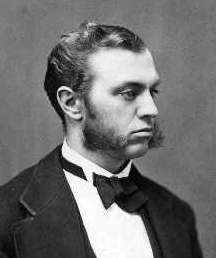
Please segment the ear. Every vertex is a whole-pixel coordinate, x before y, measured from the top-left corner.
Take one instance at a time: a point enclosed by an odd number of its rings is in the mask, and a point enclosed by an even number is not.
[[[75,92],[70,88],[66,86],[61,86],[57,91],[57,100],[64,113],[71,118],[76,121],[81,120],[83,116],[82,113],[82,107],[80,98],[78,97],[76,92]]]

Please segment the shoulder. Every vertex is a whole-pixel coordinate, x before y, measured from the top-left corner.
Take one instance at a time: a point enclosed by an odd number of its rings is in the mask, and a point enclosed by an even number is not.
[[[9,182],[5,184],[0,186],[0,203],[5,200],[8,199],[14,199],[10,197],[16,196],[20,193],[30,179],[32,175],[34,172],[36,165],[33,166],[28,168],[22,171],[16,176],[9,181]]]
[[[203,257],[198,237],[196,226],[196,221],[195,216],[193,210],[189,204],[185,201],[180,198],[174,193],[163,186],[154,181],[143,176],[136,170],[135,175],[137,172],[137,183],[150,200],[148,206],[155,215],[155,218],[160,220],[163,218],[164,221],[166,221],[166,227],[171,227],[171,232],[173,229],[174,233],[178,227],[179,232],[186,232],[190,239],[192,257],[200,258]]]
[[[57,160],[60,146],[59,146],[43,158],[37,163],[33,166],[26,169],[21,172],[7,183],[1,186],[0,187],[0,250],[1,248],[1,244],[4,242],[10,241],[11,236],[10,235],[11,227],[21,220],[26,218],[26,216],[29,216],[28,212],[21,203],[21,197],[28,187],[33,180],[39,181],[38,174],[42,166],[48,170],[55,165],[54,161]],[[35,193],[35,198],[37,198],[37,193]],[[45,169],[42,171],[46,171]]]
[[[24,218],[25,216],[25,212],[21,205],[20,204],[19,200],[20,196],[24,190],[33,173],[35,166],[32,167],[27,169],[22,172],[3,186],[0,186],[0,248],[1,250],[1,245],[5,245],[6,246],[11,241],[11,236],[10,231],[11,233],[12,226],[15,222]]]
[[[48,164],[48,165],[53,162],[53,158],[57,158],[56,157],[62,145],[58,145],[53,151],[49,153],[36,163],[36,164],[32,166],[27,168],[19,173],[7,183],[3,185],[0,186],[0,204],[1,206],[1,201],[7,199],[14,199],[11,197],[18,197],[20,192],[20,195],[24,189],[26,185],[35,173],[40,164],[43,163],[46,165]]]
[[[57,158],[58,160],[59,151],[62,145],[58,145],[53,151],[49,153],[39,161],[39,162],[32,166],[26,169],[21,172],[7,183],[1,186],[0,187],[0,216],[2,216],[2,213],[7,211],[8,213],[8,210],[13,208],[13,210],[17,208],[19,205],[19,199],[26,187],[34,177],[38,177],[36,173],[42,163],[46,167],[55,166],[54,162]]]
[[[36,166],[32,166],[32,167],[26,169],[20,173],[15,177],[12,179],[7,183],[1,186],[0,187],[0,227],[7,224],[6,222],[9,222],[8,223],[14,219],[12,218],[21,217],[22,213],[21,207],[19,201],[20,195],[21,195],[32,176],[34,172]]]
[[[135,175],[136,181],[151,201],[154,204],[163,209],[167,211],[170,211],[184,223],[188,224],[194,223],[194,212],[189,203],[178,196],[172,191],[170,190],[166,187],[155,181],[144,176],[135,168],[134,173],[135,171]]]

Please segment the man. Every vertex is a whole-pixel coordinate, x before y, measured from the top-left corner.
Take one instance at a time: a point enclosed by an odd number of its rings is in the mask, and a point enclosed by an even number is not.
[[[194,216],[189,206],[167,190],[143,176],[132,163],[133,159],[145,155],[149,148],[160,146],[162,138],[156,119],[158,112],[153,99],[158,92],[159,76],[156,70],[152,56],[145,44],[137,35],[123,27],[83,23],[77,31],[64,35],[52,51],[48,59],[48,66],[45,79],[45,89],[53,106],[62,119],[65,133],[65,138],[62,146],[58,146],[55,150],[36,165],[26,170],[0,189],[0,257],[45,258],[49,257],[80,258],[88,257],[109,258],[198,258],[202,257],[196,233]]]

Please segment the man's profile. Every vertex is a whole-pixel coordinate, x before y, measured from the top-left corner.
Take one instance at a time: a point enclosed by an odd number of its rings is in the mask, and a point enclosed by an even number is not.
[[[163,137],[157,121],[158,110],[153,99],[157,96],[160,79],[151,53],[142,39],[131,31],[123,27],[85,22],[75,31],[64,35],[50,53],[44,85],[45,90],[52,105],[62,120],[65,134],[64,142],[34,166],[25,170],[0,189],[0,257],[49,258],[82,258],[86,257],[95,258],[201,258],[202,256],[197,236],[194,216],[190,206],[163,187],[143,176],[143,172],[137,170],[133,163],[133,159],[143,156],[150,149],[161,145]]]

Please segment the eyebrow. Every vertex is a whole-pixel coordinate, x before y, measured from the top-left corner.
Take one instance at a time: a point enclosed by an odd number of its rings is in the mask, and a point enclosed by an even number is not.
[[[114,89],[114,92],[118,92],[117,93],[122,91],[130,87],[132,87],[138,89],[146,89],[147,87],[148,86],[144,83],[137,82],[133,81],[129,81],[124,83],[118,87],[116,88],[118,89]],[[152,84],[151,84],[149,88],[152,89],[156,89],[159,85],[162,82],[160,81],[162,80],[158,79]]]
[[[150,88],[154,88],[154,89],[158,87],[161,83],[161,79],[159,77],[151,86],[150,84]]]

